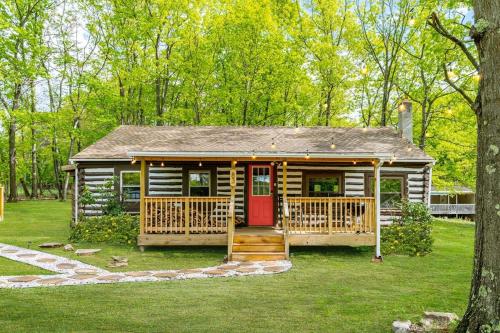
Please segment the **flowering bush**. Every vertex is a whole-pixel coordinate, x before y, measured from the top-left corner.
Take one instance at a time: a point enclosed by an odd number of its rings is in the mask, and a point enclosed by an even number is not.
[[[382,228],[381,233],[382,254],[403,254],[413,256],[422,256],[432,252],[432,248],[433,240],[431,236],[432,226],[432,217],[429,212],[427,207],[421,203],[413,203],[405,201],[400,204],[402,215],[394,220],[392,225]]]
[[[107,215],[96,217],[88,217],[81,219],[77,225],[72,228],[69,239],[76,242],[80,241],[91,242],[104,242],[112,244],[136,244],[137,237],[139,233],[139,217],[125,214],[121,214],[119,215]]]

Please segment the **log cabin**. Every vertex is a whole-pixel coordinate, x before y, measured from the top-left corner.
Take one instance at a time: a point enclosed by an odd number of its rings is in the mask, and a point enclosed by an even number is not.
[[[75,186],[73,218],[77,223],[79,216],[100,216],[104,203],[97,189],[111,179],[112,187],[129,213],[141,215],[138,246],[210,245],[227,245],[229,260],[272,260],[289,258],[289,246],[375,246],[375,256],[380,258],[380,228],[399,214],[396,204],[403,199],[429,204],[433,159],[412,143],[411,103],[405,102],[400,110],[398,129],[387,128],[277,127],[208,126],[121,126],[71,158]],[[85,187],[98,199],[95,204],[84,206],[79,200]]]

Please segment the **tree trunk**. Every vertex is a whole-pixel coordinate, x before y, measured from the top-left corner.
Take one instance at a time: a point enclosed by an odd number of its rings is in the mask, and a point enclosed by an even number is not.
[[[36,128],[35,115],[36,111],[35,106],[35,93],[34,82],[30,80],[31,95],[31,99],[30,104],[31,102],[31,198],[35,200],[38,196],[38,174],[37,152],[36,135]]]
[[[31,196],[27,185],[23,178],[20,178],[19,180],[22,186],[24,192],[25,198],[29,198]]]
[[[474,6],[476,27],[472,29],[472,35],[476,43],[479,53],[481,71],[480,96],[477,102],[478,144],[476,200],[476,223],[474,265],[468,306],[462,320],[457,328],[457,332],[498,332],[500,325],[500,181],[500,61],[500,2],[496,0],[474,0]]]
[[[13,202],[17,201],[17,191],[16,158],[16,120],[14,116],[11,116],[9,127],[9,185],[10,183],[9,190],[9,194],[8,201]]]

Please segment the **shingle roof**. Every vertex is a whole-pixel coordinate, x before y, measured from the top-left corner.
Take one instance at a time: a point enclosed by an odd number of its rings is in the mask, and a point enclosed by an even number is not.
[[[293,153],[302,154],[306,152],[322,154],[328,153],[351,154],[393,155],[399,160],[407,160],[427,162],[434,160],[416,146],[401,138],[393,128],[343,128],[321,127],[254,127],[232,126],[127,126],[119,127],[103,138],[74,156],[72,160],[103,159],[128,159],[130,152],[144,152],[161,153],[184,152],[209,154],[213,152],[236,153],[246,153],[254,151],[258,153]],[[277,148],[272,149],[271,144],[274,139]],[[331,143],[335,143],[335,149],[331,148]]]

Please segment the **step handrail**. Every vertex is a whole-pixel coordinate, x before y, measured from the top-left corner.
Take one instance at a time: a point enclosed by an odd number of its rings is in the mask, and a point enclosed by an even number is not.
[[[228,261],[232,261],[232,249],[234,240],[235,220],[235,196],[233,195],[230,200],[228,211],[228,213],[229,217],[227,226],[228,246],[228,258],[227,256]]]
[[[284,195],[283,196],[283,209],[282,224],[284,237],[285,247],[285,257],[288,261],[289,257],[289,252],[288,231],[288,225],[289,213],[288,202],[286,194]]]

